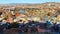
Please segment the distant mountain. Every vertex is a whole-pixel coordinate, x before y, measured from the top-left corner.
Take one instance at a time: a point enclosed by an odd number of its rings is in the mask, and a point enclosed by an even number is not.
[[[26,7],[24,6],[28,7],[26,6],[31,7],[29,6],[36,7],[55,7],[53,6],[58,7],[60,6],[60,3],[58,2],[47,2],[45,3],[38,4],[34,4],[24,3],[17,3],[5,4],[0,4],[0,8],[1,7],[13,6],[14,7],[19,6]]]
[[[36,4],[24,3],[17,3],[5,4],[0,4],[0,6],[10,6],[21,5],[44,5],[53,4],[57,5],[55,4],[60,4],[59,2],[45,2],[47,3]]]

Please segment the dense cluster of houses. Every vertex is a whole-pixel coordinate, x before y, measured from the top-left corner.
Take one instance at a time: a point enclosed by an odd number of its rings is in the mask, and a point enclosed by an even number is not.
[[[6,6],[0,6],[0,25],[2,25],[7,23],[10,24],[11,27],[12,27],[11,25],[13,23],[13,24],[18,23],[19,24],[19,28],[23,29],[22,27],[25,27],[26,26],[27,29],[28,29],[28,34],[30,32],[30,28],[32,28],[35,29],[35,27],[36,27],[36,29],[38,30],[38,32],[41,32],[42,31],[45,32],[47,30],[43,29],[43,25],[45,29],[45,26],[46,26],[46,29],[48,29],[54,26],[54,25],[55,27],[58,28],[56,27],[57,25],[56,24],[60,24],[60,4],[59,3],[54,3],[53,1],[52,3],[43,3],[43,4],[19,4],[19,5],[8,5],[8,6],[6,5]],[[60,27],[59,27],[59,30],[60,30]],[[40,26],[42,27],[40,28]],[[36,26],[36,25],[38,25]],[[35,26],[33,27],[33,26]],[[50,27],[50,26],[52,26]],[[45,24],[45,25],[44,24]],[[47,24],[47,25],[46,25]],[[53,25],[52,24],[53,24]],[[55,25],[54,24],[55,24]],[[23,25],[24,25],[24,26]],[[27,26],[26,26],[27,25]],[[55,26],[56,25],[56,26]],[[20,26],[21,26],[21,27]],[[4,27],[5,28],[5,27]],[[42,28],[42,29],[41,28]],[[56,29],[55,29],[56,30]]]

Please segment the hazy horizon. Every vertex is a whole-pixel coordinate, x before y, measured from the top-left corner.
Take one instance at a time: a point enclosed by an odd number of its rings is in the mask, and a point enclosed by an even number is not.
[[[17,3],[25,3],[36,4],[48,2],[60,2],[60,0],[0,0],[0,4],[6,4]]]

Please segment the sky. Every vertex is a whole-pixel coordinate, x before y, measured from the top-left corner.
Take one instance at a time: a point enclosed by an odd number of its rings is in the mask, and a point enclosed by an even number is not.
[[[40,3],[51,2],[60,2],[60,0],[0,0],[0,4],[4,4],[15,3]]]

